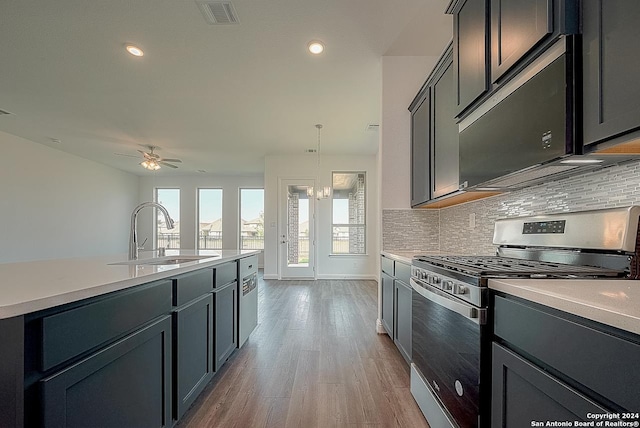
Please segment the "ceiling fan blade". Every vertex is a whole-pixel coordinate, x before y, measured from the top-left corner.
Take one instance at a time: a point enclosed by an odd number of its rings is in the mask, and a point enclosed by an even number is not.
[[[160,160],[167,162],[181,163],[183,162],[179,159],[171,159],[163,158]]]
[[[140,157],[137,155],[133,155],[121,153],[113,153],[116,155],[129,157],[138,158]]]
[[[177,169],[178,167],[169,163],[168,163],[164,161],[158,161],[159,164],[167,166],[171,168]]]

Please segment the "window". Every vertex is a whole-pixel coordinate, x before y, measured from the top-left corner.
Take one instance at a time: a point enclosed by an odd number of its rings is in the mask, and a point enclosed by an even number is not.
[[[222,249],[222,205],[223,189],[198,189],[198,249]]]
[[[240,249],[264,249],[264,189],[240,189]]]
[[[332,254],[366,254],[366,203],[365,172],[333,172],[332,177]]]
[[[156,209],[157,214],[156,219],[156,248],[180,249],[180,189],[170,188],[156,188],[156,202],[164,206],[168,211],[170,216],[174,221],[174,229],[168,229],[163,215],[160,210]]]

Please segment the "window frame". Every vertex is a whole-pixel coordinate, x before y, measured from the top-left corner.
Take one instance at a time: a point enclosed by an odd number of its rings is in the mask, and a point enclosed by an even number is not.
[[[367,246],[368,244],[368,230],[367,226],[368,212],[368,195],[367,172],[363,170],[331,170],[331,186],[332,190],[330,200],[331,198],[331,209],[330,214],[331,218],[330,235],[330,248],[329,257],[357,257],[368,256]],[[364,223],[333,223],[334,211],[334,174],[360,174],[364,175]],[[334,241],[333,232],[335,227],[345,227],[349,228],[354,227],[362,227],[364,231],[364,252],[360,253],[334,253]]]
[[[178,205],[179,209],[178,218],[178,222],[180,221],[182,201],[182,192],[180,187],[172,186],[170,187],[163,186],[159,187],[154,187],[153,201],[159,204],[158,191],[161,190],[178,190]],[[160,249],[158,241],[159,236],[158,229],[158,209],[155,207],[153,207],[153,211],[155,215],[153,215],[153,232],[152,236],[153,242],[153,249]],[[182,235],[182,231],[180,231],[179,236],[179,241],[181,241]],[[178,248],[173,248],[163,247],[169,249],[180,249],[180,245]],[[171,218],[175,221],[175,218]]]
[[[196,210],[195,214],[196,218],[195,233],[195,244],[196,250],[222,250],[224,247],[224,235],[223,231],[224,223],[224,187],[208,187],[196,187]],[[220,248],[200,248],[200,190],[219,190],[221,193],[221,208],[220,210],[221,214],[220,218],[221,222],[221,240]]]
[[[260,187],[249,187],[238,187],[238,231],[236,239],[237,239],[237,246],[239,250],[243,250],[242,245],[242,190],[262,190],[263,194],[263,204],[262,211],[264,216],[265,204],[264,202],[265,198],[265,190],[264,186]],[[263,223],[263,238],[262,249],[256,249],[256,251],[264,251],[265,247],[264,236],[264,232],[265,226]]]

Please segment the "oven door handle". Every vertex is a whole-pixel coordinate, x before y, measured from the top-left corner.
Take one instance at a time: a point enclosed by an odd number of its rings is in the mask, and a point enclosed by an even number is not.
[[[419,284],[414,278],[410,278],[410,283],[413,289],[422,296],[431,301],[437,304],[455,312],[478,324],[486,324],[486,309],[479,309],[453,300],[436,292],[436,289],[430,290],[434,287],[424,284]]]

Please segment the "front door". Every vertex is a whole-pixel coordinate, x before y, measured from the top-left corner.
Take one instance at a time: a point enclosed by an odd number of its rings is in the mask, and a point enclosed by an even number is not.
[[[279,209],[279,249],[280,277],[284,279],[315,279],[315,258],[314,217],[315,200],[313,196],[313,190],[314,180],[305,179],[295,180],[289,179],[282,179],[280,188]]]

